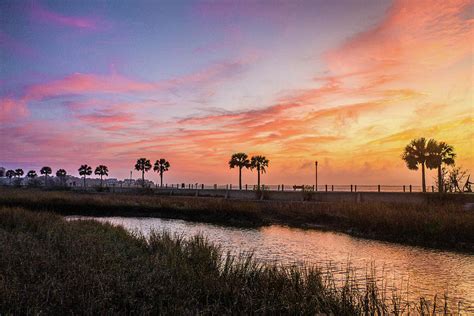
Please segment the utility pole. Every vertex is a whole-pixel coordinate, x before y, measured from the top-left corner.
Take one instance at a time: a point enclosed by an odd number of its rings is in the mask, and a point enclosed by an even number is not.
[[[318,191],[318,161],[315,161],[315,191]]]

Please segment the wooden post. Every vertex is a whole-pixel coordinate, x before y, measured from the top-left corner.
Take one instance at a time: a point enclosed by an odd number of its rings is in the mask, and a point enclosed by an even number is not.
[[[357,192],[357,185],[355,185],[354,190],[355,188],[355,192]]]
[[[328,187],[326,183],[325,188],[325,192],[329,191],[328,190]]]
[[[282,191],[284,191],[284,184],[282,184]]]
[[[403,187],[403,192],[406,192],[406,189],[404,184]]]
[[[230,190],[232,190],[232,184],[230,184]]]
[[[409,187],[409,191],[411,194],[412,190],[412,186],[410,183]]]
[[[248,185],[246,183],[245,188],[246,192],[248,189]]]
[[[353,185],[350,185],[351,192],[353,192]]]
[[[334,191],[334,185],[331,185],[331,190]]]
[[[382,186],[378,185],[378,192],[381,192],[381,187]]]
[[[434,192],[434,186],[432,184],[432,192]]]

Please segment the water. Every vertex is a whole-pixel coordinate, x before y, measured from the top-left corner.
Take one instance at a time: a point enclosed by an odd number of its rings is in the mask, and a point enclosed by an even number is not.
[[[432,301],[436,293],[440,299],[447,293],[451,307],[457,307],[460,303],[461,311],[474,313],[474,255],[408,246],[353,237],[340,233],[316,230],[307,230],[276,226],[253,229],[226,227],[209,224],[154,218],[133,218],[111,217],[103,218],[97,217],[96,220],[123,226],[130,231],[142,233],[146,235],[152,230],[160,231],[164,230],[188,237],[198,234],[202,234],[225,251],[235,255],[248,252],[254,252],[255,258],[267,262],[273,262],[284,265],[303,264],[315,265],[324,270],[330,270],[341,280],[349,265],[355,272],[356,279],[364,280],[367,273],[373,271],[371,267],[375,267],[375,274],[378,280],[385,280],[390,295],[394,290],[406,300],[414,302],[422,296]],[[69,217],[74,220],[86,217]],[[440,300],[437,304],[443,304]]]

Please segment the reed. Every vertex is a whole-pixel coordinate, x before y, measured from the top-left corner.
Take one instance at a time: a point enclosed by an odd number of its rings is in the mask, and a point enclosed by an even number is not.
[[[316,267],[286,267],[259,263],[250,256],[234,257],[224,253],[201,236],[186,239],[163,232],[154,232],[147,238],[129,233],[123,228],[90,220],[66,221],[60,216],[46,212],[33,212],[18,208],[0,207],[0,310],[0,314],[237,314],[313,314],[320,313],[338,315],[386,314],[403,315],[407,310],[416,311],[423,315],[450,312],[447,305],[437,305],[420,298],[420,308],[405,302],[394,307],[381,287],[369,277],[363,287],[348,275],[344,284],[338,285],[330,273],[323,274]]]
[[[358,236],[409,244],[474,252],[474,212],[463,209],[462,205],[450,202],[442,203],[416,204],[378,203],[351,203],[347,202],[327,203],[279,201],[251,201],[229,200],[221,198],[159,196],[151,194],[76,193],[70,192],[45,191],[30,189],[4,189],[0,190],[0,205],[12,207],[21,207],[31,210],[50,211],[65,215],[156,217],[181,219],[226,225],[254,227],[276,224],[307,228],[318,227],[341,231]]]

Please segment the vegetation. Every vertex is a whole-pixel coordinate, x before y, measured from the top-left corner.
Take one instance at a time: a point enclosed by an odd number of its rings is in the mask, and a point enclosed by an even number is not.
[[[94,174],[100,176],[100,186],[102,189],[103,183],[103,176],[108,176],[108,167],[104,165],[100,165],[96,167]]]
[[[391,299],[370,275],[365,281],[357,281],[348,274],[345,282],[339,283],[329,274],[323,274],[315,267],[286,267],[262,264],[254,260],[251,255],[237,258],[222,253],[220,249],[199,236],[185,239],[165,233],[153,232],[148,239],[141,236],[133,236],[122,228],[91,221],[67,221],[56,215],[48,213],[34,213],[19,209],[0,207],[0,305],[0,314],[44,314],[49,315],[76,314],[284,314],[371,315],[389,314],[400,315],[407,311],[428,315],[449,312],[447,305],[429,304],[421,298],[419,305],[405,305],[395,292]]]
[[[65,215],[153,217],[172,218],[214,223],[225,225],[255,227],[277,224],[299,227],[323,227],[348,233],[357,236],[403,243],[474,252],[474,212],[463,209],[462,205],[438,199],[429,204],[361,203],[323,203],[280,201],[241,201],[216,198],[159,196],[140,194],[101,194],[66,192],[44,191],[29,189],[0,188],[0,206],[21,207],[31,210],[58,212]]]
[[[154,171],[159,173],[160,177],[160,185],[162,188],[163,184],[163,173],[169,170],[170,166],[170,164],[166,159],[162,158],[158,160],[157,159],[154,165]]]
[[[422,174],[422,191],[426,193],[425,171],[425,167],[429,169],[437,169],[438,173],[437,185],[439,192],[443,192],[443,188],[444,188],[442,171],[443,165],[453,166],[455,162],[454,158],[456,157],[453,147],[444,142],[438,142],[433,139],[427,140],[423,138],[414,139],[406,146],[402,155],[402,159],[406,162],[407,167],[411,170],[418,170],[419,166],[421,166]]]
[[[243,168],[247,168],[247,170],[250,166],[250,160],[248,159],[248,155],[244,153],[237,153],[233,154],[229,162],[229,166],[231,169],[237,167],[239,168],[239,190],[242,190],[242,170]]]
[[[444,191],[444,183],[443,179],[442,172],[443,165],[452,166],[455,164],[455,159],[456,155],[453,147],[444,142],[438,142],[432,139],[428,143],[427,148],[428,146],[429,157],[427,161],[427,167],[430,169],[437,169],[437,182],[438,190],[440,193]]]
[[[67,173],[65,169],[58,169],[56,173],[56,175],[60,180],[60,181],[63,186],[65,185],[65,181]]]
[[[47,180],[49,175],[52,174],[52,169],[50,167],[46,166],[45,166],[41,168],[40,173],[43,175],[45,175],[45,188],[47,185],[48,180],[47,182]]]
[[[149,160],[145,158],[139,158],[136,163],[135,166],[135,170],[143,172],[142,173],[142,185],[144,188],[145,184],[145,181],[144,174],[150,170],[152,166],[151,165],[150,160]]]
[[[29,171],[28,172],[26,176],[30,179],[33,179],[37,177],[36,171],[35,170],[31,170]]]
[[[91,175],[92,173],[92,169],[89,165],[85,164],[83,165],[81,165],[81,166],[78,170],[80,176],[83,176],[83,181],[84,189],[86,186],[86,176]]]
[[[261,173],[265,173],[269,163],[269,160],[264,156],[257,155],[252,157],[250,163],[250,170],[257,169],[258,179],[257,185],[257,189],[260,190],[260,175]]]
[[[24,174],[24,173],[23,169],[19,168],[20,169],[16,169],[15,172],[15,177],[19,177],[19,178],[23,176]]]

